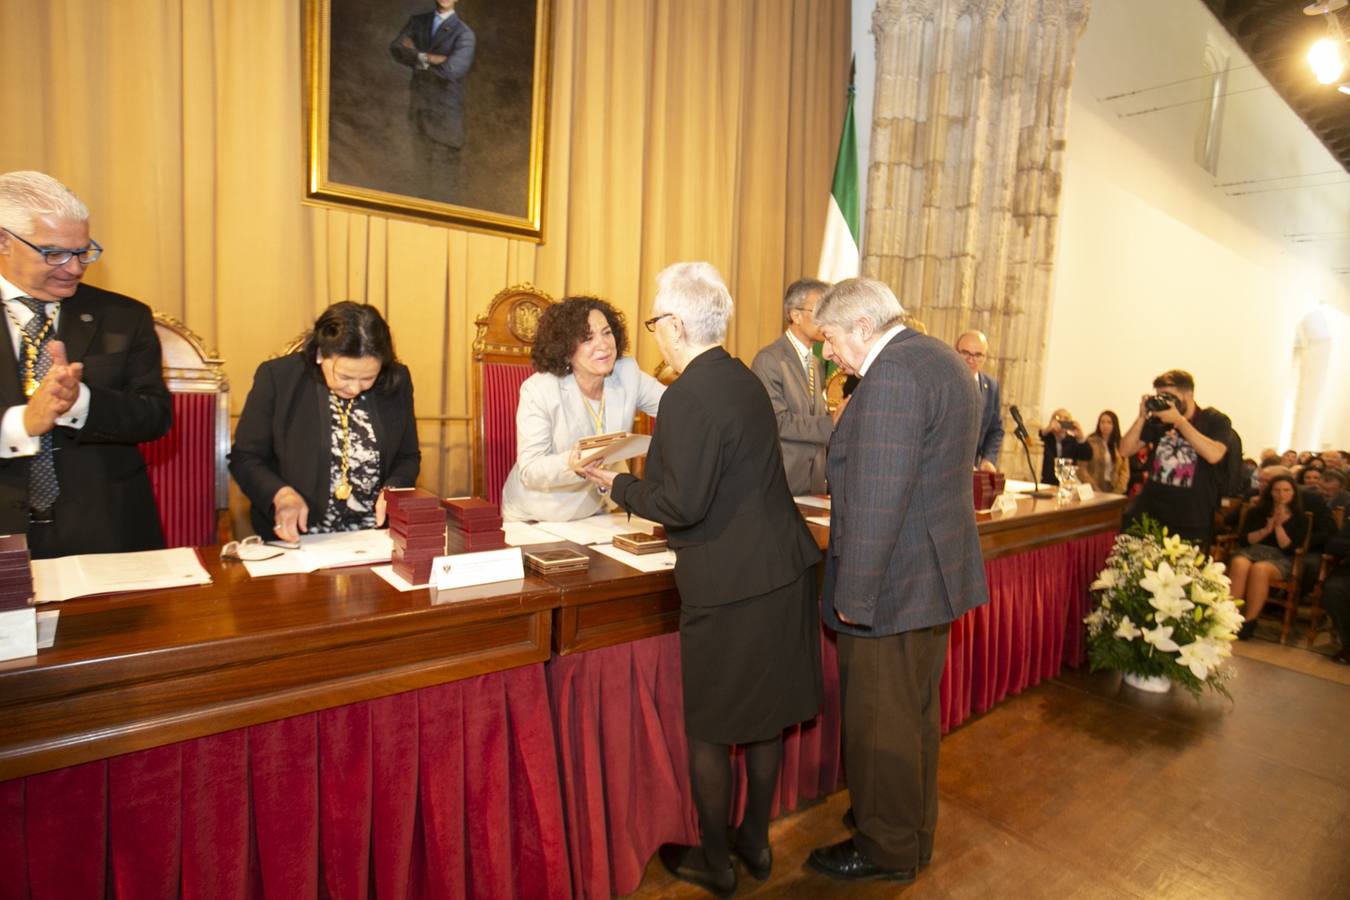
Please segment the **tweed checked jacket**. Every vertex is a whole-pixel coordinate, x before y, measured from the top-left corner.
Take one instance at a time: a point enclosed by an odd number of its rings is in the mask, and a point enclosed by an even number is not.
[[[827,464],[832,496],[831,529],[824,587],[825,621],[842,633],[878,637],[947,623],[989,600],[973,505],[971,472],[983,401],[968,370],[952,347],[908,328],[895,336],[873,361],[841,417],[831,442]],[[843,624],[837,611],[856,624]]]

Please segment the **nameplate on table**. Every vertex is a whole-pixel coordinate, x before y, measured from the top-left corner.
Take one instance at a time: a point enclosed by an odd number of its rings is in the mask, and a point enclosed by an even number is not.
[[[996,497],[991,508],[991,513],[996,517],[1015,515],[1018,511],[1018,501],[1016,495],[1004,492]]]
[[[432,564],[432,585],[439,590],[464,587],[525,578],[521,551],[517,546],[504,549],[459,554],[437,557]]]
[[[36,610],[31,607],[0,612],[0,661],[36,656],[37,651],[37,631]]]
[[[1094,499],[1094,490],[1091,484],[1079,484],[1077,487],[1077,496],[1080,501],[1088,501]]]

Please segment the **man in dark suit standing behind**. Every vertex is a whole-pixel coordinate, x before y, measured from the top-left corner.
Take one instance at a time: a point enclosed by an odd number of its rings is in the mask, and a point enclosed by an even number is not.
[[[973,375],[980,394],[982,405],[976,450],[975,467],[983,471],[996,472],[1004,433],[1001,415],[1001,401],[998,381],[982,372],[982,368],[987,361],[989,348],[986,336],[981,331],[973,330],[961,334],[956,341],[955,348]]]
[[[81,284],[86,269],[102,251],[90,235],[87,208],[68,188],[41,172],[12,172],[0,176],[0,285],[12,355],[0,366],[0,533],[26,533],[34,557],[152,549],[164,546],[161,528],[145,464],[136,444],[157,439],[168,431],[172,417],[171,400],[161,372],[161,350],[150,309],[133,299]]]
[[[903,310],[890,288],[878,281],[857,277],[839,283],[820,301],[815,315],[826,339],[825,355],[862,379],[839,421],[830,446],[828,472],[832,493],[831,527],[822,604],[825,621],[838,632],[845,761],[851,797],[854,835],[841,843],[816,849],[807,861],[811,867],[837,879],[912,882],[931,857],[938,810],[937,765],[940,730],[939,687],[951,621],[989,599],[974,512],[970,474],[982,402],[970,373],[950,346],[900,325]]]
[[[833,428],[833,420],[827,409],[824,394],[824,366],[811,349],[819,335],[813,318],[815,306],[829,285],[813,279],[798,279],[787,288],[784,299],[785,332],[772,343],[759,351],[753,361],[752,370],[764,384],[774,410],[789,489],[795,495],[820,494],[826,492],[825,453]]]
[[[462,187],[461,151],[464,143],[464,80],[474,60],[475,34],[455,12],[456,0],[436,0],[434,11],[412,16],[391,44],[390,51],[396,61],[411,68],[410,119],[421,162],[438,199],[459,200]]]

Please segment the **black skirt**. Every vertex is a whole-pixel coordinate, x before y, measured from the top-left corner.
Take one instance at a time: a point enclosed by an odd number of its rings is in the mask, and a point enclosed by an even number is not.
[[[784,728],[816,716],[823,698],[820,652],[821,635],[815,571],[812,566],[790,583],[771,592],[724,605],[703,607],[684,605],[681,610],[680,631],[685,724],[687,737],[711,743],[740,744],[766,740],[779,735]]]

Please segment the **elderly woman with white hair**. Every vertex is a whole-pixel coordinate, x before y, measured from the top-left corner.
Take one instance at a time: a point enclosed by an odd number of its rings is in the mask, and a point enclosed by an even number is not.
[[[783,729],[815,715],[823,696],[814,567],[820,556],[787,486],[773,409],[760,379],[722,347],[734,304],[717,270],[702,262],[674,264],[660,274],[651,317],[644,323],[678,377],[663,396],[643,479],[591,467],[586,476],[609,489],[615,502],[624,509],[663,524],[677,557],[674,574],[681,598],[680,635],[685,718],[693,793],[702,832],[702,846],[663,845],[658,855],[673,875],[725,897],[736,889],[736,875],[729,856],[735,852],[755,879],[767,879],[773,862],[768,842],[768,819],[781,759]],[[745,815],[737,833],[727,831],[732,785],[729,750],[733,744],[744,747],[748,783]]]

